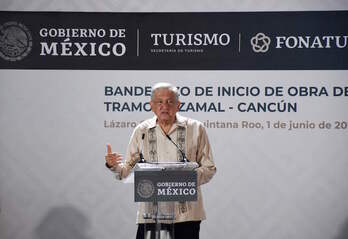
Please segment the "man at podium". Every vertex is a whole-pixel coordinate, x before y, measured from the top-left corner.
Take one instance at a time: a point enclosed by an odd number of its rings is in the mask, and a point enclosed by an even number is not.
[[[206,218],[201,195],[200,185],[209,182],[216,172],[216,168],[213,159],[211,148],[206,131],[202,123],[196,120],[180,116],[178,113],[180,105],[178,89],[174,86],[168,83],[157,83],[152,88],[152,93],[150,103],[151,108],[155,116],[152,118],[144,121],[135,128],[130,140],[124,163],[120,154],[111,151],[111,145],[108,145],[106,158],[106,166],[116,174],[117,178],[121,180],[128,176],[135,164],[144,159],[148,162],[169,162],[188,161],[198,163],[197,174],[198,192],[197,201],[181,203],[177,202],[174,209],[175,217],[174,224],[175,238],[179,239],[183,239],[187,238],[192,239],[199,238],[200,222]],[[146,205],[143,203],[139,203],[137,218],[138,229],[137,234],[137,239],[144,239],[144,223],[149,223],[143,216]]]

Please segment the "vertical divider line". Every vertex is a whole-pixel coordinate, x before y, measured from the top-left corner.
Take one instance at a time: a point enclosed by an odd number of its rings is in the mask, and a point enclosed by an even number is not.
[[[137,27],[137,58],[139,55],[139,30]]]
[[[241,51],[241,33],[239,33],[239,54]]]

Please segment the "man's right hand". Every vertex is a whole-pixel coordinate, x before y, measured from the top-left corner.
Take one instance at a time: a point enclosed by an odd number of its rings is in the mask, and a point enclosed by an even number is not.
[[[113,168],[120,164],[121,160],[122,160],[122,156],[119,154],[115,152],[113,153],[111,149],[111,145],[109,144],[107,144],[107,155],[106,153],[105,158],[107,165]]]

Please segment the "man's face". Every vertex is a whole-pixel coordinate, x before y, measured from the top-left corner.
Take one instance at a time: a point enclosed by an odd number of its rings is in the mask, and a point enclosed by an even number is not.
[[[150,105],[152,110],[157,117],[159,121],[159,122],[170,123],[174,123],[175,119],[175,116],[179,109],[180,103],[176,98],[176,97],[175,93],[167,89],[159,89],[154,92],[153,98],[150,102]]]

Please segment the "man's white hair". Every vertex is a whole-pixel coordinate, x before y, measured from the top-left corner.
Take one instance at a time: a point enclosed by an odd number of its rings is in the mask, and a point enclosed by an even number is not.
[[[169,83],[164,82],[160,82],[153,85],[151,95],[151,100],[153,100],[154,95],[157,90],[166,89],[167,89],[175,94],[177,100],[179,100],[179,92],[177,88],[178,87],[176,87]]]

